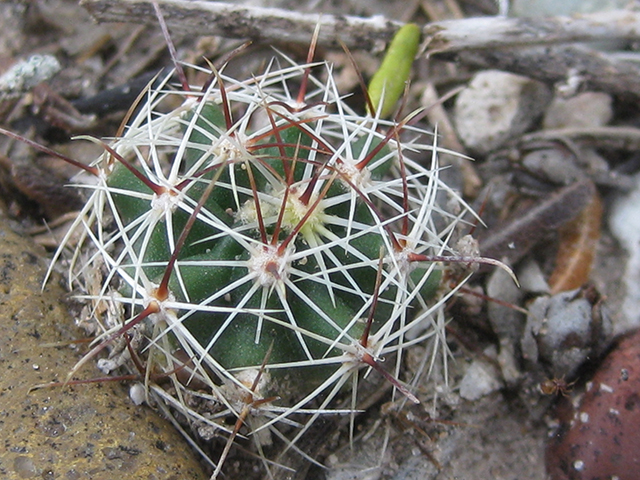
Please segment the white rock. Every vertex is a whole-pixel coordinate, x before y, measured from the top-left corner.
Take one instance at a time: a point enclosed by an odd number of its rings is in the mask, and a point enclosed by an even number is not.
[[[517,274],[518,280],[523,291],[531,293],[542,294],[548,294],[550,290],[549,286],[541,269],[538,263],[531,259],[524,259],[518,267]]]
[[[142,384],[138,383],[134,383],[129,390],[129,395],[131,399],[135,405],[139,405],[143,404],[146,400],[146,389]]]
[[[18,62],[0,77],[0,91],[7,92],[27,92],[40,83],[49,79],[61,70],[61,65],[55,56],[48,55],[33,55],[25,60]]]
[[[640,326],[640,269],[640,174],[636,179],[636,188],[627,195],[619,197],[612,207],[609,219],[609,225],[613,234],[629,253],[629,258],[623,278],[627,288],[625,299],[622,306],[622,311],[625,317],[625,321],[616,324],[615,333],[619,333]]]
[[[544,128],[549,129],[556,129],[572,127],[597,127],[605,125],[610,121],[613,115],[612,103],[612,99],[610,95],[600,92],[585,92],[567,99],[559,97],[554,98],[545,115],[543,122]]]
[[[475,359],[467,369],[460,383],[460,396],[466,400],[473,401],[501,388],[502,383],[497,376],[493,368],[482,361]]]
[[[519,75],[498,71],[483,71],[475,75],[468,87],[461,92],[456,99],[454,110],[455,123],[461,140],[469,149],[479,154],[485,154],[494,150],[512,138],[524,133],[540,116],[551,99],[551,90],[541,83]]]

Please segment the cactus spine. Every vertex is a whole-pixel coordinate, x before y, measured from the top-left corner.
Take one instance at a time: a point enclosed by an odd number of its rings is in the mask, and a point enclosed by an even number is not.
[[[172,88],[169,75],[148,90],[137,113],[122,135],[110,142],[92,168],[97,174],[89,200],[62,245],[79,236],[70,267],[70,282],[94,305],[92,315],[101,335],[83,363],[108,346],[110,358],[99,361],[104,371],[116,368],[132,356],[144,358],[148,392],[180,413],[206,438],[229,430],[221,420],[230,413],[243,419],[257,439],[261,433],[291,424],[295,413],[309,418],[288,440],[292,446],[318,415],[332,412],[332,400],[350,386],[355,397],[349,412],[354,412],[359,369],[373,367],[411,398],[415,398],[398,380],[403,350],[420,341],[431,341],[445,348],[442,307],[448,296],[440,286],[442,258],[451,252],[450,239],[468,208],[458,195],[439,179],[436,136],[410,125],[411,115],[400,122],[358,114],[343,101],[333,80],[331,65],[321,63],[300,65],[276,59],[263,74],[243,82],[212,71],[207,85],[200,92]],[[182,106],[162,114],[159,105],[176,96]],[[159,386],[150,380],[162,372],[169,373],[170,385]],[[395,353],[396,367],[383,369],[378,360]],[[311,69],[324,70],[325,82],[310,74]],[[421,333],[410,341],[404,335],[413,328]],[[303,85],[297,95],[292,91],[297,82]],[[135,337],[138,350],[130,348]]]

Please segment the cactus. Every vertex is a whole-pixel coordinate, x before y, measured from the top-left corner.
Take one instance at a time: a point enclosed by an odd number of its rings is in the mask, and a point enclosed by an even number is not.
[[[461,198],[439,178],[437,135],[411,125],[419,111],[399,121],[359,114],[344,102],[334,82],[331,65],[321,62],[300,65],[281,57],[273,60],[264,73],[247,80],[234,79],[212,69],[205,87],[173,87],[170,74],[150,85],[122,134],[108,142],[81,136],[104,146],[104,154],[86,169],[96,181],[81,186],[91,191],[87,202],[64,239],[53,261],[61,259],[74,239],[68,281],[93,306],[88,316],[98,336],[91,351],[76,365],[75,371],[105,348],[110,354],[97,362],[106,373],[124,365],[144,373],[144,393],[166,411],[178,412],[205,439],[227,434],[229,440],[213,476],[219,472],[233,439],[245,424],[260,453],[269,431],[285,441],[291,449],[320,414],[355,413],[360,370],[375,369],[412,401],[419,401],[400,379],[402,355],[413,344],[429,341],[434,345],[431,363],[446,356],[443,305],[465,281],[463,277],[452,290],[442,280],[446,262],[476,263],[484,260],[457,252],[450,244],[463,217],[471,211]],[[334,399],[351,390],[351,408],[337,410]],[[165,114],[159,106],[177,98],[180,107]],[[232,430],[222,420],[230,414],[239,419]],[[382,368],[381,358],[395,356],[393,367]],[[321,70],[323,82],[311,70]]]

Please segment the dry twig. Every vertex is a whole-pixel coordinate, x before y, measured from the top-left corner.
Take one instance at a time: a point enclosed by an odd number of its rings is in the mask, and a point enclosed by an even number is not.
[[[423,26],[424,49],[426,55],[448,58],[483,68],[496,68],[521,74],[550,83],[574,83],[576,88],[582,88],[635,98],[640,97],[640,69],[631,63],[618,60],[607,54],[578,46],[561,46],[556,44],[610,40],[640,40],[640,12],[619,10],[575,17],[527,18],[482,17],[434,22]],[[248,7],[218,2],[171,0],[157,0],[170,26],[204,35],[219,35],[229,37],[307,43],[319,21],[322,25],[318,44],[326,46],[335,46],[341,41],[351,49],[373,49],[388,41],[399,27],[399,23],[377,17],[369,18],[301,13],[273,8]],[[98,21],[145,22],[155,24],[157,20],[150,0],[83,0],[82,3]]]
[[[172,0],[157,0],[169,26],[184,31],[192,32],[197,31],[199,35],[216,35],[234,38],[247,38],[274,41],[308,43],[318,23],[323,24],[317,44],[339,47],[339,39],[350,48],[374,49],[382,47],[393,35],[402,24],[379,17],[368,19],[343,15],[338,16],[315,13],[301,13],[289,10],[238,5],[221,2]],[[147,0],[82,0],[82,5],[100,22],[143,22],[157,26],[157,19],[151,2]]]
[[[196,28],[200,35],[218,35],[235,38],[248,38],[307,43],[318,21],[323,23],[318,44],[337,46],[339,38],[350,48],[371,49],[390,39],[402,24],[379,17],[368,18],[296,12],[274,8],[264,8],[198,0],[158,0],[169,25],[193,32]],[[448,53],[470,50],[611,40],[640,40],[640,12],[624,10],[568,17],[530,18],[481,17],[433,22],[423,26],[423,35],[427,54]],[[97,20],[157,24],[150,0],[82,0],[82,3]]]
[[[640,129],[634,127],[622,126],[604,126],[602,127],[565,128],[563,129],[543,130],[522,136],[518,143],[523,144],[535,142],[562,139],[568,139],[583,146],[592,147],[609,148],[627,151],[636,151],[640,149]]]
[[[530,18],[482,17],[440,21],[428,24],[423,27],[423,36],[426,40],[425,47],[428,54],[459,52],[465,50],[491,49],[520,46],[544,45],[611,40],[637,40],[640,35],[640,13],[628,10],[616,10],[608,12],[601,12],[584,15]]]
[[[601,91],[635,100],[640,97],[640,69],[633,63],[617,60],[612,56],[602,52],[579,46],[564,47],[560,46],[539,47],[528,48],[507,48],[495,50],[478,50],[459,52],[455,58],[460,62],[482,68],[498,69],[524,75],[548,83],[561,83],[569,90],[578,90]]]

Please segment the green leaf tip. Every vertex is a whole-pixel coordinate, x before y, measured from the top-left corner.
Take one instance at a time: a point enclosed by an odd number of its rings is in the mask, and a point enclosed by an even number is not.
[[[405,84],[409,77],[413,61],[417,53],[420,41],[420,28],[415,24],[410,23],[405,25],[398,30],[390,44],[386,54],[379,69],[372,78],[368,87],[368,92],[372,105],[379,110],[380,118],[386,118],[392,113],[398,100],[404,92]],[[373,116],[375,112],[367,112]]]

